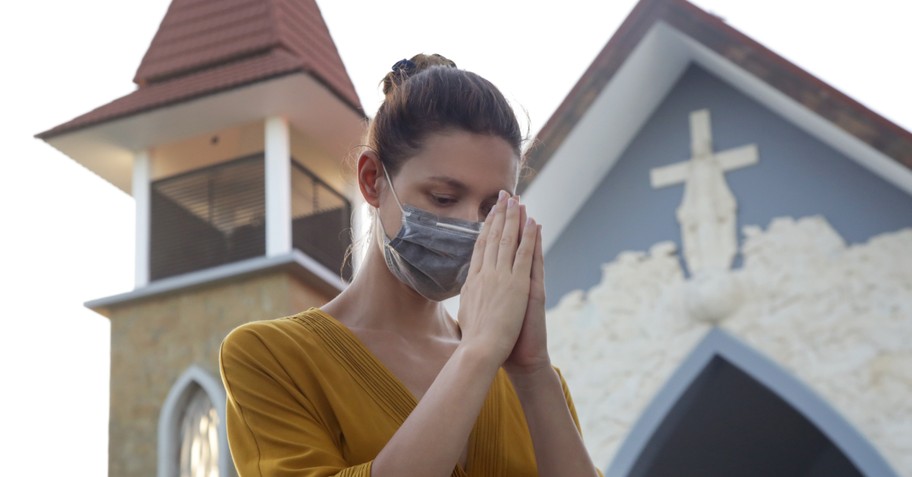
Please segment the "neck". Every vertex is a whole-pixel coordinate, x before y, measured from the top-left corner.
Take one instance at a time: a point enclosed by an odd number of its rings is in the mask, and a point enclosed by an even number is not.
[[[443,304],[424,298],[408,286],[397,279],[389,270],[378,247],[370,246],[365,259],[350,285],[322,309],[349,327],[391,332],[404,336],[423,337],[454,337],[457,332],[454,321],[450,318]]]

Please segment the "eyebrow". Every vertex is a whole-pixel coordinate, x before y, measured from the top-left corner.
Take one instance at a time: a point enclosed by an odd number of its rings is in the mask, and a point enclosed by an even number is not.
[[[445,176],[432,176],[427,180],[443,183],[458,190],[463,191],[468,189],[468,186],[462,182],[451,177]]]
[[[449,186],[462,192],[466,191],[470,188],[463,182],[448,176],[433,176],[428,178],[429,181],[437,182],[445,184]],[[511,192],[512,195],[516,192]]]

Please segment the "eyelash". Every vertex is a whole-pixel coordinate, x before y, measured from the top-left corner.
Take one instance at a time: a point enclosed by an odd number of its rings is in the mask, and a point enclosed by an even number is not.
[[[432,202],[439,206],[445,206],[450,205],[456,202],[456,199],[452,198],[453,197],[441,196],[430,194]]]
[[[435,205],[439,207],[446,207],[456,203],[458,199],[451,197],[432,194],[429,194],[431,202]],[[483,216],[487,215],[494,204],[493,203],[489,204],[483,204],[481,212]]]

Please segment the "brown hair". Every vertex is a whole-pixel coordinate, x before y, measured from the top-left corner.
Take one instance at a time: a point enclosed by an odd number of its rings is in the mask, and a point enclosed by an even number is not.
[[[502,138],[511,146],[518,157],[522,157],[521,148],[523,137],[514,111],[500,91],[490,82],[474,73],[457,68],[454,62],[438,54],[429,55],[419,54],[410,59],[398,62],[382,81],[385,98],[370,124],[368,135],[368,146],[375,151],[391,175],[395,175],[406,160],[418,152],[429,135],[450,128],[460,129],[471,133],[486,134]]]

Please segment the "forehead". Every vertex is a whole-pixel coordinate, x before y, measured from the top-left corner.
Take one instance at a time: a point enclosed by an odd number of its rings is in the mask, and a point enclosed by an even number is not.
[[[422,181],[437,178],[449,178],[459,182],[474,190],[487,193],[495,193],[501,189],[513,192],[516,186],[520,164],[519,158],[507,141],[499,137],[485,134],[476,134],[463,131],[447,131],[433,134],[426,139],[420,152],[406,161],[399,172],[401,179]]]

